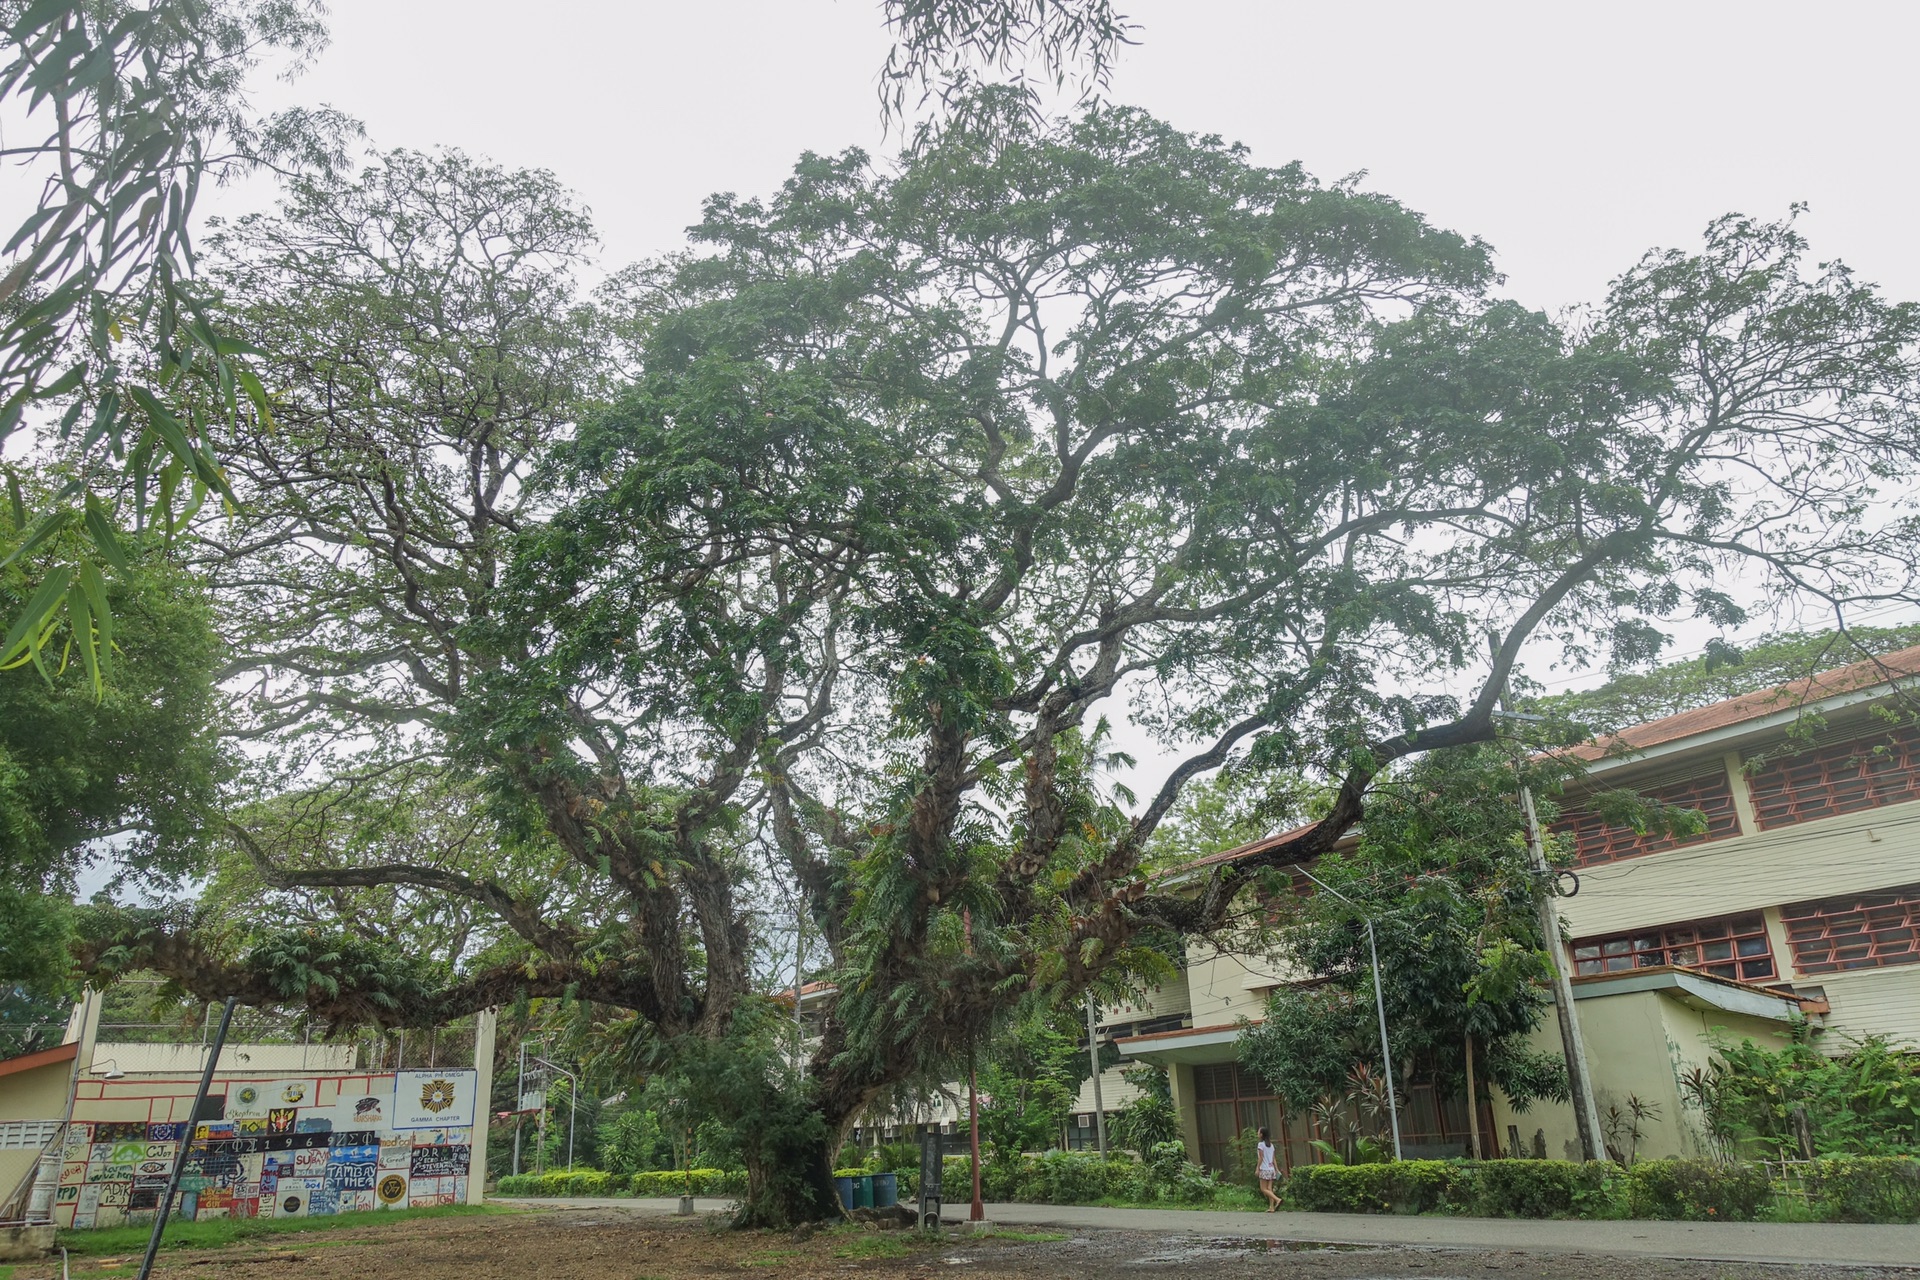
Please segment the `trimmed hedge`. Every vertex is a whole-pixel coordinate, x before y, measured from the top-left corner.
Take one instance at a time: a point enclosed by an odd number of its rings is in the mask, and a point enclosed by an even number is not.
[[[668,1197],[691,1193],[697,1196],[736,1196],[745,1194],[746,1178],[745,1172],[714,1169],[697,1169],[690,1171],[651,1171],[622,1176],[595,1170],[578,1169],[542,1174],[507,1175],[497,1181],[497,1194],[508,1196],[555,1197],[606,1197],[611,1196]]]
[[[1764,1166],[1741,1163],[1726,1164],[1702,1159],[1642,1160],[1627,1173],[1628,1211],[1634,1218],[1696,1220],[1754,1221],[1773,1200],[1773,1187]]]
[[[1616,1201],[1621,1170],[1614,1164],[1514,1159],[1473,1163],[1456,1161],[1420,1160],[1354,1165],[1297,1166],[1286,1182],[1285,1196],[1288,1206],[1308,1211],[1367,1213],[1406,1213],[1449,1212],[1474,1216],[1537,1218],[1609,1215],[1594,1212]]]
[[[1912,1157],[1872,1157],[1815,1161],[1806,1179],[1809,1203],[1816,1217],[1823,1221],[1898,1223],[1920,1222],[1920,1160]]]
[[[1607,1162],[1506,1159],[1481,1162],[1418,1160],[1358,1165],[1314,1165],[1295,1168],[1283,1188],[1288,1207],[1308,1211],[1384,1214],[1442,1213],[1507,1218],[1625,1218],[1748,1221],[1765,1216],[1780,1195],[1761,1165],[1680,1159],[1641,1161],[1629,1170]],[[1224,1187],[1185,1164],[1170,1174],[1121,1153],[1104,1160],[1091,1153],[1052,1152],[983,1167],[983,1194],[991,1201],[1066,1205],[1112,1200],[1204,1204]],[[1920,1160],[1908,1156],[1816,1160],[1805,1174],[1806,1204],[1813,1217],[1821,1221],[1899,1223],[1920,1222]],[[578,1197],[620,1196],[669,1197],[686,1194],[743,1197],[745,1172],[710,1169],[638,1173],[625,1178],[595,1170],[502,1177],[497,1192],[505,1196]],[[972,1172],[966,1157],[952,1157],[942,1166],[946,1201],[966,1200]],[[910,1201],[916,1189],[902,1177],[900,1198]]]

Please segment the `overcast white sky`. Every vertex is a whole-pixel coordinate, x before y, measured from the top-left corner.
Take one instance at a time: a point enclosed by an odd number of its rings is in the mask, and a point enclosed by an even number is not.
[[[1139,46],[1123,54],[1110,94],[1190,129],[1246,142],[1258,163],[1301,162],[1327,180],[1366,169],[1369,185],[1495,247],[1512,296],[1548,310],[1599,299],[1608,281],[1649,248],[1692,245],[1708,219],[1730,210],[1776,217],[1798,200],[1811,206],[1802,224],[1820,255],[1842,257],[1897,298],[1920,298],[1920,253],[1912,228],[1920,181],[1912,158],[1916,120],[1911,59],[1920,42],[1920,4],[1695,0],[1565,3],[1357,3],[1352,0],[1122,0],[1141,27]],[[330,104],[362,119],[379,147],[453,145],[509,165],[548,167],[586,199],[602,232],[607,269],[676,248],[707,193],[771,191],[803,150],[885,149],[874,81],[889,46],[875,0],[674,0],[332,0],[332,47],[296,82],[260,86],[258,106]],[[203,213],[240,212],[272,194],[254,184],[202,198]]]
[[[1920,252],[1912,228],[1920,175],[1911,161],[1917,117],[1910,59],[1920,44],[1920,4],[1695,0],[1594,3],[1370,3],[1287,0],[1121,0],[1140,27],[1138,46],[1123,52],[1110,93],[1186,128],[1244,141],[1261,164],[1298,160],[1327,180],[1365,169],[1369,185],[1495,247],[1511,296],[1549,311],[1601,298],[1609,280],[1650,248],[1693,245],[1709,219],[1732,210],[1770,218],[1806,201],[1803,225],[1820,257],[1839,256],[1898,298],[1920,298]],[[876,75],[890,45],[876,0],[558,0],[533,7],[501,0],[331,0],[332,47],[297,81],[261,85],[259,106],[331,104],[364,121],[375,146],[456,146],[509,165],[547,167],[585,198],[602,233],[606,269],[677,248],[709,192],[768,193],[804,150],[889,149],[877,111]],[[251,206],[271,194],[254,186],[205,198],[208,213]],[[1535,669],[1555,685],[1595,680]],[[1677,651],[1698,647],[1706,632],[1678,636]]]
[[[1729,210],[1776,216],[1797,200],[1812,206],[1804,224],[1820,253],[1840,256],[1900,297],[1920,297],[1920,257],[1911,228],[1920,181],[1911,162],[1916,115],[1910,58],[1920,45],[1920,4],[1843,2],[1371,3],[1286,0],[1120,0],[1141,27],[1139,46],[1123,54],[1111,93],[1184,127],[1246,142],[1259,162],[1301,161],[1324,178],[1366,169],[1370,185],[1496,247],[1514,297],[1548,309],[1598,298],[1609,279],[1650,247],[1690,244],[1709,218]],[[508,164],[550,168],[587,199],[602,230],[609,267],[675,247],[706,193],[770,191],[802,150],[884,149],[873,86],[888,45],[875,0],[552,0],[536,6],[492,0],[332,0],[333,45],[303,78],[262,90],[261,104],[328,102],[364,120],[379,146],[452,144]]]

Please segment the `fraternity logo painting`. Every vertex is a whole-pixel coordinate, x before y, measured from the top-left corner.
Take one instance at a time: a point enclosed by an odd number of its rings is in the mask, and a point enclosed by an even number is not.
[[[396,1074],[392,1110],[388,1125],[395,1130],[467,1127],[475,1122],[476,1071],[468,1070],[401,1071]]]

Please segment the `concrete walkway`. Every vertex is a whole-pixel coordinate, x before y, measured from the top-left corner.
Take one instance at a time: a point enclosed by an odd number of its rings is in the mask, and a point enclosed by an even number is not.
[[[1461,1217],[1238,1212],[1213,1210],[1129,1209],[991,1203],[985,1208],[990,1222],[1010,1227],[1044,1227],[1060,1230],[1105,1229],[1289,1241],[1638,1256],[1717,1261],[1911,1267],[1920,1272],[1920,1225],[1866,1225],[1485,1219]],[[642,1198],[496,1198],[496,1202],[532,1208],[623,1211],[672,1216],[678,1200]],[[695,1201],[696,1213],[725,1212],[733,1202],[723,1198],[700,1198]],[[944,1221],[955,1224],[967,1218],[967,1205],[946,1205]]]

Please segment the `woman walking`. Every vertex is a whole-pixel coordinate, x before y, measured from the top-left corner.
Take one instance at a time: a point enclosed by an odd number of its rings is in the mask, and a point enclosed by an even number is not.
[[[1268,1202],[1267,1213],[1277,1212],[1282,1200],[1274,1193],[1273,1186],[1278,1174],[1275,1148],[1271,1142],[1268,1128],[1262,1126],[1258,1131],[1259,1140],[1256,1147],[1257,1165],[1256,1174],[1261,1192]]]

